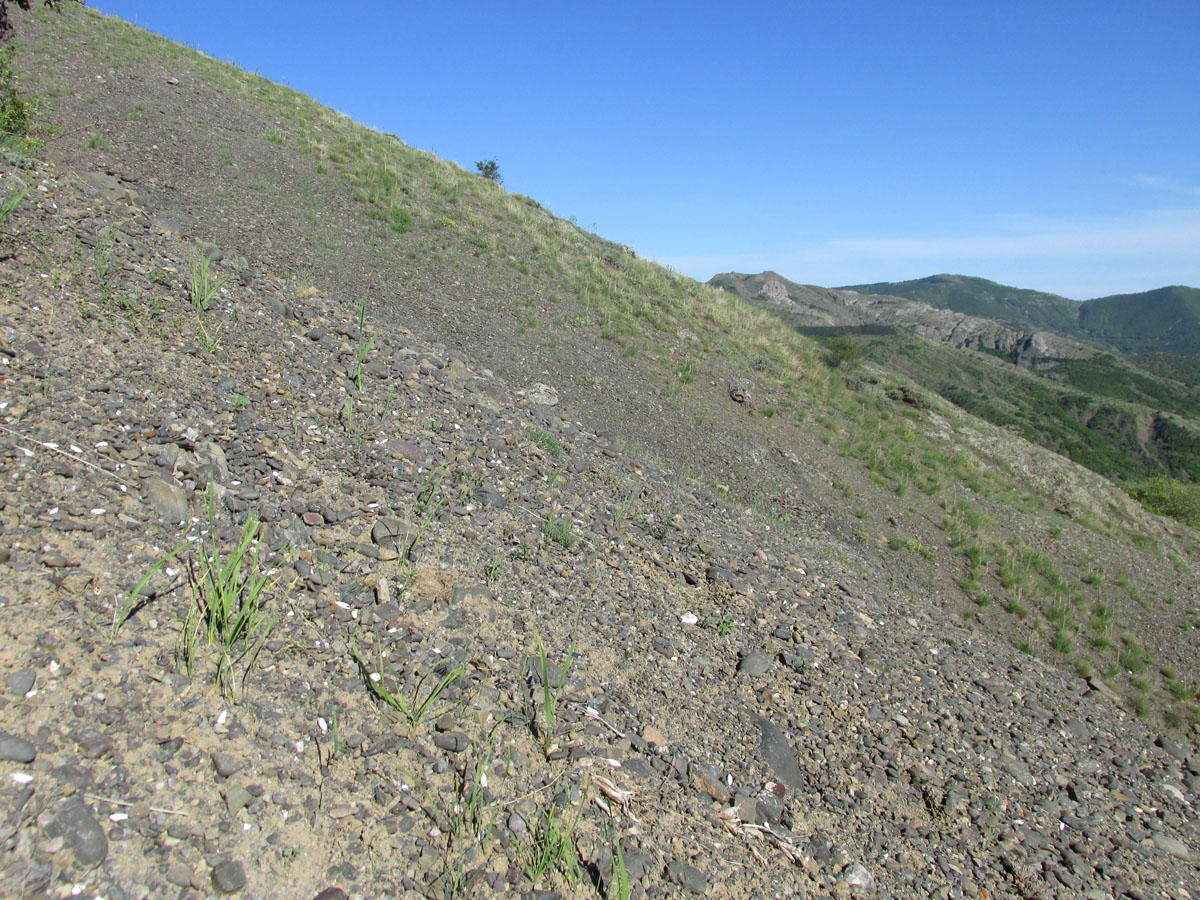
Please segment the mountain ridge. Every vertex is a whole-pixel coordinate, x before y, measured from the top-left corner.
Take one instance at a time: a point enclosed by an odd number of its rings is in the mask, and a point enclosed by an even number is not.
[[[1168,286],[1136,293],[1111,295],[1078,302],[1050,293],[1007,286],[981,278],[957,275],[938,275],[902,282],[882,282],[842,287],[862,293],[901,296],[965,314],[992,319],[1011,327],[1050,331],[1124,354],[1162,352],[1200,355],[1200,289],[1180,285]]]

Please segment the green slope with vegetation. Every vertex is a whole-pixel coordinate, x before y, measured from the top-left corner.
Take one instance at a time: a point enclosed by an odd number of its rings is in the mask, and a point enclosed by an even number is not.
[[[1116,295],[1090,300],[1080,305],[1080,331],[1083,339],[1112,346],[1124,353],[1150,353],[1157,352],[1192,355],[1200,355],[1200,289],[1182,286],[1170,286],[1138,294]]]
[[[1025,330],[1047,330],[1070,337],[1079,337],[1078,303],[1054,294],[1002,285],[982,278],[958,275],[942,274],[916,280],[854,285],[843,288],[861,293],[897,296],[968,315],[991,319],[1014,328]]]
[[[1049,331],[1125,354],[1163,353],[1200,355],[1200,289],[1183,286],[1170,286],[1139,293],[1107,296],[1079,303],[1054,294],[1002,285],[982,278],[945,274],[907,281],[853,285],[843,288],[866,294],[897,296],[965,314],[991,319],[1011,327],[1029,331]]]

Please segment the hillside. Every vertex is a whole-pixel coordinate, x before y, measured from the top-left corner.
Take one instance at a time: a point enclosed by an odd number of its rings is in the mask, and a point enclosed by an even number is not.
[[[881,365],[831,365],[826,347],[733,295],[682,278],[491,183],[265,80],[97,13],[76,7],[15,13],[20,90],[41,96],[45,143],[0,155],[0,455],[0,562],[6,824],[0,894],[29,898],[241,895],[255,898],[799,896],[1181,896],[1197,882],[1200,790],[1197,533],[1147,513],[1104,478],[963,412]]]
[[[1181,286],[1173,286],[1136,294],[1111,296],[1087,301],[1080,306],[1080,329],[1087,339],[1099,343],[1108,343],[1123,353],[1169,353],[1195,356],[1200,354],[1200,289]]]
[[[865,294],[901,297],[967,315],[989,319],[1017,329],[1051,332],[1123,354],[1154,353],[1200,355],[1200,289],[1175,285],[1133,294],[1115,295],[1077,302],[1049,293],[1011,287],[980,278],[956,275],[938,275],[916,280],[857,285],[840,288]]]
[[[847,286],[841,289],[867,294],[897,296],[925,303],[937,308],[993,320],[1017,329],[1036,331],[1048,331],[1069,337],[1082,338],[1079,320],[1079,303],[1054,294],[1002,285],[983,278],[944,274],[902,282],[887,282]]]
[[[994,321],[900,297],[797,285],[772,272],[753,275],[726,273],[715,276],[709,283],[777,316],[802,333],[841,343],[850,335],[855,351],[890,371],[899,373],[971,413],[1077,462],[1110,479],[1130,484],[1163,474],[1188,482],[1200,481],[1200,386],[1190,357],[1178,354],[1148,354],[1126,359],[1051,332],[1018,330]]]

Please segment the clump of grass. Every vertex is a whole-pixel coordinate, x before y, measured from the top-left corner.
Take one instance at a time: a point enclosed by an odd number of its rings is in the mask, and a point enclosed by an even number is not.
[[[547,538],[567,549],[571,549],[577,541],[577,537],[574,533],[570,522],[566,520],[557,518],[551,518],[546,523],[544,529]]]
[[[717,632],[718,636],[726,636],[730,634],[734,631],[736,624],[733,619],[721,616],[706,616],[699,622],[703,627],[710,628]]]
[[[1070,635],[1070,631],[1065,627],[1061,626],[1056,629],[1053,639],[1052,644],[1055,651],[1063,655],[1069,655],[1074,650],[1074,645]]]
[[[1117,660],[1123,669],[1135,675],[1140,675],[1153,661],[1152,655],[1133,639],[1126,639]]]
[[[551,431],[536,427],[525,428],[525,435],[529,440],[545,452],[555,458],[560,457],[565,449],[562,443]]]
[[[579,869],[578,852],[569,828],[559,821],[554,809],[548,807],[544,811],[524,856],[523,863],[526,875],[533,886],[541,884],[548,874],[557,873],[571,886],[579,881]]]
[[[215,280],[210,271],[211,262],[206,254],[200,253],[192,262],[190,267],[189,294],[193,307],[198,311],[205,311],[222,286],[229,280],[229,276],[219,280]]]
[[[189,577],[192,587],[193,605],[185,621],[180,641],[180,653],[189,676],[193,670],[201,637],[209,648],[215,647],[217,652],[217,681],[225,694],[233,693],[235,669],[244,662],[243,682],[274,626],[276,617],[265,611],[266,592],[274,584],[270,573],[260,564],[259,521],[252,514],[245,522],[235,545],[229,550],[224,550],[217,539],[213,494],[210,490],[208,504],[209,535],[207,541],[200,538],[198,561],[189,561]]]
[[[539,732],[544,747],[548,753],[553,746],[558,729],[558,706],[574,654],[575,644],[573,640],[569,646],[566,658],[560,670],[549,663],[547,652],[539,633],[535,630],[538,655],[538,673],[540,680],[541,701],[539,706],[540,718],[535,717],[536,727]]]
[[[26,188],[25,190],[14,193],[4,199],[0,204],[0,225],[4,224],[11,213],[20,202],[29,192],[31,188]]]
[[[367,300],[365,293],[359,305],[358,326],[358,341],[356,351],[355,385],[358,391],[362,392],[363,380],[363,370],[366,358],[373,348],[378,336],[377,332],[367,338],[365,328]],[[368,291],[373,290],[375,286],[372,282],[368,287]]]
[[[403,684],[399,682],[380,649],[374,670],[369,666],[355,645],[352,649],[352,655],[359,669],[360,674],[370,693],[392,710],[400,714],[411,728],[416,728],[423,722],[448,689],[465,675],[465,662],[447,668],[443,666],[431,668],[416,680],[411,691],[411,699],[405,696]],[[439,668],[444,668],[443,674],[437,675]]]

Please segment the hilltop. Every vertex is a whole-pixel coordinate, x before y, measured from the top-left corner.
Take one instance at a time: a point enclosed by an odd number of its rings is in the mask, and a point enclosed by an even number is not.
[[[841,896],[1185,896],[1196,885],[1200,783],[1195,531],[1146,512],[1106,479],[961,411],[880,364],[847,365],[764,310],[657,266],[501,187],[255,76],[86,9],[16,13],[20,90],[42,96],[47,145],[6,152],[0,165],[0,378],[5,487],[0,497],[0,625],[4,633],[5,840],[0,879],[14,896],[480,897]]]

